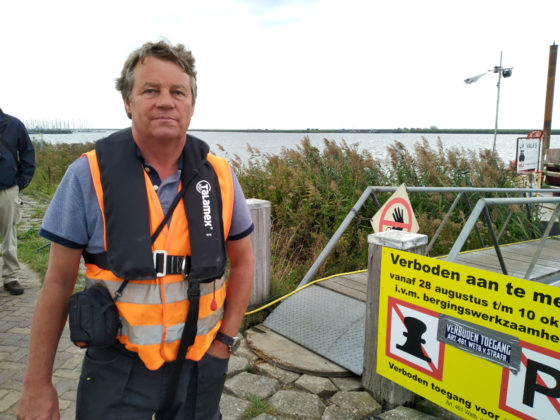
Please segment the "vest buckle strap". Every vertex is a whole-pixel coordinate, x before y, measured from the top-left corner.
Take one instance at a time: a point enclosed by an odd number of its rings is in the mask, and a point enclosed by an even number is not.
[[[156,271],[156,277],[160,278],[165,276],[167,273],[167,259],[168,253],[164,250],[153,250],[153,259],[154,267]]]
[[[156,276],[159,278],[163,277],[167,275],[181,274],[184,260],[184,257],[180,256],[168,255],[168,252],[164,250],[155,250],[152,252],[153,258],[154,268],[156,272]]]
[[[174,274],[172,275],[181,274],[182,272],[183,261],[186,259],[182,256],[167,255],[167,274]]]

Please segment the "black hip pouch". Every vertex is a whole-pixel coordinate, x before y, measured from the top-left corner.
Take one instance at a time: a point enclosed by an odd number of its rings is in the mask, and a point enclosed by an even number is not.
[[[111,345],[115,342],[118,331],[121,326],[117,308],[114,301],[106,287],[99,285],[95,285],[71,296],[69,303],[69,316],[70,338],[73,343],[78,346],[83,348],[92,347],[107,347]]]

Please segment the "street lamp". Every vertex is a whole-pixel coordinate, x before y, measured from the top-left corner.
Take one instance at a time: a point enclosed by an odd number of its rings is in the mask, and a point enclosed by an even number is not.
[[[493,68],[484,73],[466,79],[463,81],[467,84],[471,84],[477,81],[485,75],[491,72],[498,74],[497,91],[497,98],[495,120],[495,125],[493,145],[493,153],[496,149],[496,143],[498,124],[498,117],[499,105],[500,93],[501,79],[502,77],[507,78],[511,76],[513,67],[506,68],[502,67],[502,52],[500,52],[500,65]]]

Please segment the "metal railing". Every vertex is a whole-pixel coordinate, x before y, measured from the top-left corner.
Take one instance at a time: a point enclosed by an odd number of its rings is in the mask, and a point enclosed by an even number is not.
[[[470,215],[446,259],[452,262],[461,250],[474,228],[482,247],[484,247],[482,236],[476,223],[481,214],[483,214],[501,265],[502,271],[507,275],[507,271],[499,247],[499,240],[513,214],[513,209],[511,209],[499,233],[495,233],[488,210],[488,206],[523,204],[532,205],[548,203],[557,205],[548,223],[542,238],[542,244],[528,271],[528,276],[533,269],[536,261],[540,255],[544,241],[549,234],[554,222],[558,219],[558,215],[560,211],[560,197],[532,197],[536,194],[545,194],[549,195],[555,191],[548,189],[516,188],[481,188],[459,187],[406,187],[408,193],[452,193],[457,195],[454,200],[427,247],[426,254],[430,252],[447,222],[461,199],[465,200]],[[314,276],[354,218],[359,212],[368,199],[372,199],[377,208],[382,207],[375,193],[384,193],[396,191],[398,187],[390,186],[368,186],[354,205],[305,275],[298,287],[307,284]],[[504,195],[529,195],[529,197],[505,198],[480,198],[473,210],[468,194],[482,195],[487,194]]]
[[[534,268],[537,260],[539,259],[547,237],[548,237],[555,221],[557,221],[560,213],[560,197],[529,197],[527,198],[480,198],[475,206],[452,248],[445,260],[452,262],[456,259],[481,215],[482,214],[488,227],[497,256],[503,273],[508,274],[504,259],[500,250],[499,237],[495,233],[488,209],[491,206],[507,206],[519,204],[529,205],[542,204],[548,203],[557,205],[549,220],[541,238],[540,243],[524,278],[528,279]],[[507,220],[501,231],[506,227]]]

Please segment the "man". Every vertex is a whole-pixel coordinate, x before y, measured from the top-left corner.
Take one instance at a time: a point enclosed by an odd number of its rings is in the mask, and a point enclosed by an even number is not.
[[[53,362],[58,341],[68,315],[68,299],[73,290],[82,253],[86,262],[86,286],[100,284],[118,298],[116,302],[122,326],[113,345],[107,348],[88,347],[78,387],[76,419],[151,419],[154,414],[156,419],[220,419],[219,403],[230,353],[250,297],[254,262],[250,238],[253,226],[240,186],[226,160],[207,154],[208,145],[186,133],[194,110],[196,95],[196,74],[193,55],[180,44],[173,46],[162,42],[145,44],[129,56],[116,85],[133,126],[96,142],[96,148],[70,166],[46,214],[41,234],[52,241],[49,265],[33,319],[29,356],[22,393],[17,412],[18,419],[59,419],[57,394],[51,380]],[[195,324],[186,321],[188,308],[194,308],[195,297],[189,294],[195,278],[210,281],[200,283],[199,309],[195,315],[196,339],[188,349],[176,385],[171,378],[178,372],[176,359],[183,332]],[[213,261],[220,261],[224,240],[230,262],[227,286],[222,278],[223,264],[213,268]],[[182,197],[174,209],[173,202]]]
[[[0,110],[0,236],[3,240],[2,257],[3,262],[2,275],[4,289],[13,295],[22,295],[25,291],[17,279],[20,269],[17,254],[17,236],[16,225],[19,219],[19,192],[29,185],[35,170],[35,158],[34,149],[24,124],[15,117],[5,114]]]

